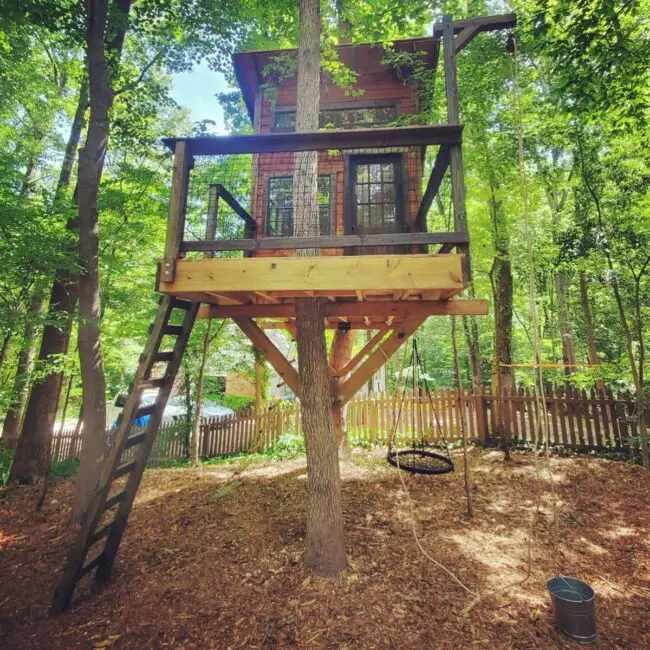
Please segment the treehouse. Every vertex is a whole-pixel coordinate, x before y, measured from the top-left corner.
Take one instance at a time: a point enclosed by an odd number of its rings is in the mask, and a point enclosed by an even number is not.
[[[298,396],[301,383],[296,369],[267,336],[266,329],[283,329],[296,337],[295,302],[298,297],[323,297],[323,324],[329,328],[374,330],[368,342],[338,371],[332,369],[333,403],[344,405],[431,315],[485,315],[487,302],[459,298],[470,277],[469,240],[467,225],[455,57],[480,32],[514,27],[514,14],[453,22],[447,15],[429,37],[395,42],[393,63],[387,62],[383,48],[373,45],[344,45],[337,48],[339,59],[357,75],[351,88],[343,89],[325,74],[321,74],[320,129],[314,132],[295,132],[296,79],[286,74],[295,51],[246,52],[234,56],[234,66],[254,132],[250,135],[169,139],[164,142],[175,154],[165,248],[155,288],[162,294],[160,305],[87,514],[52,606],[55,612],[67,608],[79,578],[93,571],[96,583],[108,579],[121,537],[196,317],[232,318]],[[434,71],[442,60],[447,123],[422,124],[415,68]],[[453,212],[446,231],[430,229],[432,207],[447,174]],[[159,391],[154,404],[142,405],[140,397],[145,388]],[[135,418],[150,415],[145,431],[131,431]],[[317,187],[306,188],[301,175],[317,176]],[[300,249],[316,249],[318,256],[300,256]]]

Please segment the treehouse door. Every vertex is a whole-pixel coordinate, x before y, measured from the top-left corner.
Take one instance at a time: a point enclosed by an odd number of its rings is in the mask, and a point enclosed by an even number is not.
[[[347,167],[345,233],[362,235],[400,233],[406,231],[406,181],[404,173],[403,157],[399,154],[372,155],[350,155]],[[377,254],[403,252],[397,246],[380,246],[349,249],[350,254]]]

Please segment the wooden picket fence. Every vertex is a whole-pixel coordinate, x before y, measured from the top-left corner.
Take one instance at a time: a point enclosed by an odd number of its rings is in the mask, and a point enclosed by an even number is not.
[[[549,442],[554,445],[580,449],[628,449],[630,439],[638,435],[634,412],[635,404],[631,398],[616,397],[609,392],[599,394],[571,389],[547,390],[544,408],[531,392],[522,389],[498,399],[495,395],[437,388],[431,395],[410,393],[374,397],[357,397],[349,403],[347,411],[347,430],[352,443],[364,445],[386,445],[391,438],[396,445],[458,441],[461,437],[461,421],[470,440],[485,443],[505,432],[515,444],[541,444],[543,440],[542,418],[548,428]],[[300,408],[296,403],[263,412],[203,419],[200,428],[199,447],[202,458],[223,456],[269,449],[286,433],[302,434]],[[187,438],[182,423],[168,422],[161,426],[149,463],[152,467],[188,457]],[[61,435],[54,435],[52,453],[55,461],[79,457],[82,437],[66,431]],[[133,447],[124,456],[125,460],[136,451]]]

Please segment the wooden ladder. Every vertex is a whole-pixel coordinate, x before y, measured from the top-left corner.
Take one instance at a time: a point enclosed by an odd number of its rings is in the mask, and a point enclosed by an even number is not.
[[[98,583],[107,581],[147,462],[182,358],[199,308],[200,304],[162,295],[156,317],[150,328],[149,338],[142,355],[111,445],[107,450],[85,517],[69,556],[63,576],[55,592],[51,609],[52,613],[60,613],[70,606],[76,585],[81,578],[96,569],[94,580]],[[141,405],[142,392],[148,389],[158,389],[155,403]],[[143,430],[131,433],[135,419],[146,415],[151,417]],[[157,364],[167,367],[160,378],[152,378],[152,371]],[[182,311],[182,325],[171,324],[174,311]],[[114,488],[114,481],[124,476],[128,477],[124,489]],[[162,349],[164,336],[175,341],[168,352]],[[85,561],[91,550],[93,559]],[[128,459],[122,458],[126,451]],[[135,447],[135,454],[130,450]]]

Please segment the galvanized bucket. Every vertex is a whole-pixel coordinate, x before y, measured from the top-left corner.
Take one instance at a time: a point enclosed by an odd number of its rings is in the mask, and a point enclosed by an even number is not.
[[[594,643],[597,638],[595,610],[595,592],[588,584],[573,577],[559,576],[546,582],[550,594],[555,616],[555,622],[557,629],[570,638],[580,643],[587,644]]]

